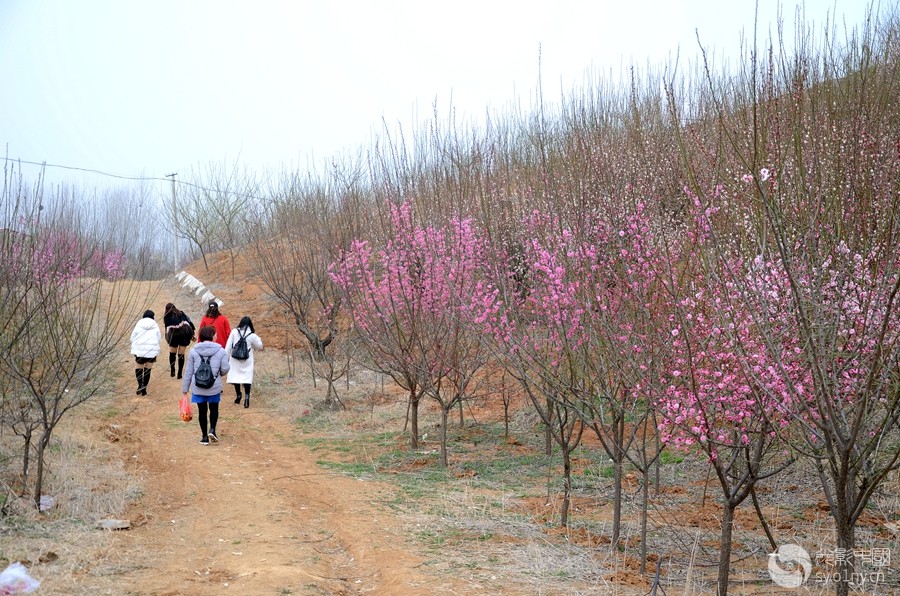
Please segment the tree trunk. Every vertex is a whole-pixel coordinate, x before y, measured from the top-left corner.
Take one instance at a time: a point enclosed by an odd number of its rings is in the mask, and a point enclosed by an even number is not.
[[[545,420],[545,453],[548,457],[552,456],[554,438],[553,438],[552,425],[555,419],[554,415],[553,404],[551,400],[547,398],[546,403],[547,420]]]
[[[409,417],[411,433],[410,440],[410,449],[415,450],[419,448],[418,414],[419,400],[416,394],[415,390],[410,390],[409,401]]]
[[[317,377],[312,349],[309,349],[309,361],[312,379],[313,381],[313,387],[317,389]]]
[[[504,437],[507,441],[509,438],[509,400],[505,399],[503,400],[504,414]]]
[[[42,488],[44,469],[44,457],[45,449],[49,442],[50,436],[49,431],[45,431],[37,443],[35,478],[34,487],[32,498],[35,508],[40,509],[40,500],[42,492]]]
[[[640,537],[641,545],[641,555],[640,574],[646,574],[646,564],[648,551],[647,542],[647,531],[649,498],[649,481],[650,483],[649,467],[646,463],[646,457],[644,460],[644,468],[642,472],[642,484],[641,523]]]
[[[447,432],[449,416],[449,408],[442,406],[441,411],[440,447],[440,461],[441,467],[446,468],[448,467],[447,445]]]
[[[560,523],[562,527],[566,527],[568,520],[568,514],[570,506],[572,489],[571,476],[572,467],[571,464],[571,450],[564,446],[562,449],[564,474],[564,496],[561,511]]]
[[[342,409],[343,405],[335,388],[333,380],[330,376],[323,376],[326,381],[327,385],[326,390],[326,395],[324,401],[324,407],[329,411],[338,411]]]
[[[777,551],[778,545],[765,518],[758,500],[755,488],[755,486],[750,489],[751,499],[761,525],[768,539],[773,552]]]
[[[504,417],[504,437],[507,441],[509,438],[509,410],[511,398],[510,392],[508,390],[506,384],[506,377],[504,372],[501,382],[501,400],[503,405]]]
[[[317,336],[311,340],[311,345],[314,357],[317,361],[321,361],[325,359],[325,350],[321,340]]]
[[[836,519],[837,533],[837,548],[842,550],[848,555],[839,561],[837,566],[838,580],[835,586],[835,591],[838,596],[847,596],[850,592],[850,580],[854,578],[855,566],[855,562],[852,557],[852,553],[855,545],[855,527],[849,520],[847,515],[838,511],[840,519]]]
[[[613,514],[611,543],[614,548],[618,545],[621,527],[622,482],[623,472],[623,465],[621,451],[617,449],[616,457],[613,463],[614,471],[613,503],[614,507]]]
[[[718,570],[717,591],[717,596],[727,596],[730,571],[730,562],[732,546],[732,537],[735,506],[726,501],[723,505],[721,535],[720,554]]]
[[[27,485],[27,481],[30,465],[30,455],[32,431],[29,427],[23,436],[24,440],[23,463],[23,474],[22,481],[23,493],[25,488]]]

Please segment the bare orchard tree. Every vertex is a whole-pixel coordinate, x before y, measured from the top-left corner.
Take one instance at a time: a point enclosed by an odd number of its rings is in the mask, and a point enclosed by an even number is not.
[[[65,415],[88,400],[105,394],[113,378],[108,366],[111,355],[130,328],[132,313],[125,310],[136,297],[137,285],[123,279],[121,251],[101,247],[73,231],[84,229],[75,205],[59,196],[45,200],[40,191],[34,196],[21,184],[12,184],[8,171],[3,196],[4,222],[15,222],[16,229],[7,229],[2,245],[4,257],[0,266],[0,394],[0,421],[23,439],[21,491],[30,493],[31,500],[38,507],[44,484],[46,455],[55,429]]]
[[[253,226],[253,245],[259,274],[271,294],[281,302],[293,319],[297,329],[308,342],[310,357],[316,363],[323,364],[329,386],[324,406],[337,409],[341,405],[333,386],[335,381],[343,376],[342,368],[333,359],[344,352],[331,346],[339,335],[343,294],[328,275],[328,268],[348,241],[353,226],[345,220],[353,215],[341,209],[341,200],[328,191],[325,186],[313,181],[302,181],[294,176],[287,176],[276,193],[277,197]]]
[[[81,216],[87,228],[82,231],[85,237],[92,239],[101,250],[113,250],[121,246],[124,250],[125,267],[131,272],[141,272],[141,279],[157,279],[178,265],[174,261],[173,238],[173,221],[170,196],[168,201],[161,201],[155,189],[146,182],[142,181],[134,185],[110,188],[97,192],[78,202]]]
[[[35,505],[39,505],[45,479],[46,453],[57,425],[70,411],[89,400],[110,394],[115,373],[109,367],[110,356],[127,332],[130,318],[118,305],[110,312],[106,308],[114,303],[125,303],[120,294],[131,292],[128,282],[109,283],[98,280],[78,280],[64,290],[31,287],[11,318],[4,321],[1,339],[0,373],[4,378],[4,386],[11,389],[9,399],[4,399],[4,416],[23,440],[22,474],[23,490],[31,485],[30,496]],[[32,458],[34,465],[33,476],[30,467]]]
[[[261,186],[256,177],[245,169],[239,169],[237,162],[230,166],[223,164],[211,164],[198,172],[191,171],[186,180],[178,181],[174,225],[179,237],[185,239],[197,250],[207,270],[209,266],[207,254],[220,250],[229,250],[233,277],[235,272],[236,248],[251,242],[246,223],[251,209],[258,202]]]

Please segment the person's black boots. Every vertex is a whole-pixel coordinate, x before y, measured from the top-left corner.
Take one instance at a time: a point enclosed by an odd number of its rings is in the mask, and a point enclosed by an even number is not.
[[[136,395],[141,395],[143,388],[143,368],[136,368],[135,371],[135,375],[137,382],[137,386]]]
[[[240,404],[242,397],[240,390],[236,386],[236,397],[234,401],[235,404]]]
[[[170,372],[170,376],[173,377],[176,375],[175,368],[176,354],[170,352],[169,356]]]
[[[147,394],[147,388],[149,384],[151,372],[151,369],[143,369],[143,384],[142,388],[141,395],[146,396]]]
[[[177,378],[180,379],[182,378],[183,369],[184,367],[185,357],[182,353],[177,356],[178,369],[177,372]]]
[[[244,405],[243,403],[244,408],[249,408],[250,398],[250,394],[249,387],[245,387],[245,392]]]

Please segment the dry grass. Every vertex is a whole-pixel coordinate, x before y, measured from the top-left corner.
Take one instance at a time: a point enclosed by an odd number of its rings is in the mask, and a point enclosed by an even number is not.
[[[55,498],[55,506],[47,513],[38,513],[24,499],[11,503],[9,515],[0,519],[0,566],[19,560],[29,568],[39,568],[39,576],[53,579],[42,583],[41,594],[84,594],[82,584],[88,581],[92,593],[115,593],[115,577],[123,571],[134,567],[135,563],[123,559],[110,545],[111,533],[97,528],[97,522],[102,519],[122,517],[129,506],[141,492],[140,480],[127,471],[121,453],[116,447],[116,433],[128,432],[115,426],[112,407],[99,401],[86,404],[77,414],[65,419],[56,433],[47,459],[48,469],[45,493]],[[2,453],[15,453],[20,444],[8,437],[3,437]],[[8,479],[20,472],[18,460],[8,461],[3,476]]]
[[[525,406],[511,411],[510,442],[503,439],[501,406],[487,402],[471,405],[465,427],[450,427],[450,469],[440,470],[436,458],[437,410],[427,400],[421,408],[421,433],[431,435],[417,452],[410,452],[404,427],[406,408],[404,392],[372,372],[356,370],[337,386],[348,408],[335,412],[318,408],[325,389],[323,382],[313,383],[306,362],[295,360],[292,377],[286,354],[269,348],[257,354],[257,373],[253,396],[254,405],[295,426],[298,431],[286,439],[305,443],[323,469],[393,486],[393,495],[382,503],[384,513],[401,519],[411,551],[425,554],[429,574],[463,579],[473,592],[547,594],[646,594],[653,579],[654,563],[643,576],[639,572],[638,486],[632,470],[626,489],[622,549],[612,549],[607,540],[611,511],[611,480],[603,474],[608,464],[595,447],[579,449],[575,498],[568,527],[559,528],[560,467],[558,459],[543,457],[543,434],[535,414]],[[121,516],[142,490],[140,479],[131,474],[128,454],[119,447],[133,430],[120,426],[122,401],[112,397],[91,402],[67,419],[55,436],[47,491],[58,499],[56,508],[42,516],[23,506],[0,520],[0,562],[21,560],[39,568],[45,594],[114,593],[116,576],[145,563],[125,560],[110,548],[109,533],[95,529],[98,518]],[[669,594],[705,594],[714,589],[718,531],[715,484],[709,485],[707,509],[699,509],[706,469],[701,460],[690,455],[666,462],[661,469],[663,492],[652,497],[649,548],[652,557],[661,559],[661,584]],[[829,550],[835,544],[828,512],[819,506],[818,483],[809,470],[796,467],[766,484],[760,498],[779,541],[801,543],[812,553]],[[762,576],[769,548],[747,502],[739,511],[734,563],[734,594],[770,593],[773,585]],[[899,482],[894,476],[875,500],[858,533],[860,547],[896,547],[896,537],[888,529],[898,515]],[[2,437],[2,453],[14,453],[15,437]],[[7,460],[3,477],[14,475],[16,462]],[[896,588],[898,577],[890,578],[879,594]]]
[[[579,478],[569,526],[559,529],[559,462],[541,460],[542,433],[527,410],[515,411],[511,421],[512,444],[502,443],[502,423],[479,410],[479,423],[451,429],[451,468],[443,472],[437,465],[433,442],[426,441],[420,451],[410,454],[403,429],[405,410],[402,391],[382,390],[379,376],[357,370],[340,389],[348,409],[334,413],[316,408],[325,387],[315,387],[306,370],[290,379],[285,354],[270,349],[257,355],[260,373],[254,386],[254,404],[298,425],[299,440],[312,447],[319,464],[332,471],[394,484],[398,496],[384,504],[386,513],[401,518],[412,548],[427,555],[429,573],[462,577],[477,592],[546,594],[644,594],[652,581],[653,563],[643,577],[637,572],[639,546],[637,484],[627,484],[622,549],[611,549],[608,543],[610,481],[595,472],[603,468],[603,458],[583,465],[592,475]],[[1,559],[39,565],[42,577],[52,577],[43,594],[80,593],[82,582],[114,592],[115,576],[143,563],[123,560],[108,548],[108,534],[94,528],[98,518],[121,516],[141,491],[141,483],[128,470],[117,440],[131,430],[118,426],[115,404],[95,401],[60,428],[50,460],[49,492],[58,499],[50,514],[39,515],[23,506],[2,521]],[[690,457],[663,465],[664,491],[652,500],[649,552],[662,558],[662,585],[668,593],[703,594],[713,589],[718,533],[715,485],[709,486],[707,508],[699,509],[706,467]],[[829,513],[820,506],[811,472],[794,468],[765,487],[761,495],[767,516],[780,541],[802,543],[811,553],[828,550],[834,544]],[[768,547],[748,504],[739,510],[735,554],[735,593],[764,593],[773,586],[761,579]],[[897,513],[897,478],[892,478],[886,491],[880,493],[858,533],[860,546],[896,547],[896,538],[886,529]],[[424,432],[431,432],[438,417],[433,405],[425,403],[420,421]]]

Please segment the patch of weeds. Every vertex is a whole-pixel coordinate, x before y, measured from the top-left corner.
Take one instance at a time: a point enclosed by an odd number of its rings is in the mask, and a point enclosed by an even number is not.
[[[345,438],[303,437],[300,442],[314,452],[326,452],[348,454],[361,453],[365,451],[367,446],[371,444],[381,446],[382,442],[373,440],[371,436],[361,436],[363,437]]]
[[[525,480],[538,480],[546,476],[547,471],[548,459],[546,455],[542,454],[526,453],[524,454],[496,451],[491,458],[474,460],[463,463],[460,467],[464,471],[470,470],[476,473],[472,481],[474,486],[490,488],[499,484],[517,484]]]
[[[316,419],[316,417],[310,414],[308,410],[306,410],[303,415],[294,419],[294,423],[299,430],[313,432],[320,430],[320,425]]]
[[[446,493],[450,488],[446,471],[437,467],[433,469],[425,468],[410,472],[391,476],[396,486],[400,489],[407,499],[419,500],[428,497],[435,496],[441,493]]]
[[[684,455],[680,454],[667,450],[663,450],[660,455],[660,462],[665,465],[672,464],[681,464],[684,460]]]
[[[313,452],[321,450],[329,446],[330,440],[323,438],[305,438],[300,442],[309,448]]]
[[[445,537],[438,533],[430,530],[424,530],[417,533],[416,537],[427,546],[439,546],[445,543],[446,539]]]
[[[373,475],[374,471],[371,464],[363,462],[336,462],[325,460],[317,460],[316,463],[319,466],[339,473],[356,477],[363,475]]]

